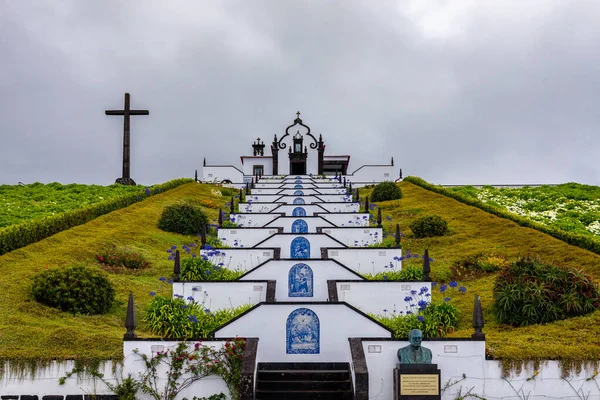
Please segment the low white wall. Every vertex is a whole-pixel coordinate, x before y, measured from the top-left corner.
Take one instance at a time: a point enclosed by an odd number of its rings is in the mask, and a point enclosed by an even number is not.
[[[289,189],[284,189],[276,194],[255,194],[253,191],[250,198],[250,196],[247,197],[252,199],[252,201],[261,202],[271,202],[276,201],[282,196],[294,196],[298,197],[305,196],[318,195],[317,191],[313,189],[295,189],[297,190]],[[302,191],[303,195],[295,195],[295,191]]]
[[[255,213],[242,214],[238,213],[239,214],[232,214],[229,216],[231,221],[235,222],[240,227],[263,227],[272,221],[280,216],[280,214],[274,213],[268,213],[263,214]]]
[[[327,194],[319,194],[318,193],[317,198],[321,199],[324,203],[351,203],[352,201],[352,196],[350,195],[341,195],[337,194],[333,195]]]
[[[243,176],[244,174],[233,166],[204,166],[202,170],[202,180],[205,182],[214,182],[219,183],[225,180],[229,180],[234,183],[239,183],[243,182]]]
[[[382,228],[370,227],[346,227],[342,228],[323,228],[322,233],[331,236],[349,247],[367,247],[367,246],[381,243],[383,232]]]
[[[319,215],[325,220],[331,222],[337,227],[352,226],[361,226],[359,227],[369,226],[369,213],[332,213],[326,214],[324,213]]]
[[[326,203],[321,203],[317,204],[296,205],[290,204],[284,204],[277,208],[276,212],[283,213],[287,216],[292,216],[293,210],[298,207],[300,207],[304,209],[306,213],[306,216],[312,216],[316,213],[322,213],[325,211],[323,207],[320,206]]]
[[[240,281],[224,282],[213,282],[209,281],[195,282],[173,282],[173,294],[183,295],[185,300],[192,296],[195,302],[201,304],[202,308],[214,311],[221,309],[229,309],[248,304],[253,305],[266,300],[267,284],[266,280],[263,282],[244,282]]]
[[[59,379],[72,370],[75,366],[75,362],[71,359],[66,361],[52,361],[47,368],[38,368],[34,375],[28,373],[21,376],[18,370],[12,372],[10,362],[6,364],[0,379],[0,393],[2,396],[21,395],[30,395],[42,397],[44,395],[79,395],[91,393],[104,394],[113,394],[106,386],[106,385],[91,376],[82,376],[78,379],[76,375],[66,380],[64,385],[59,385]],[[113,373],[113,365],[112,361],[107,361],[99,366],[99,372],[103,374],[110,383],[117,383]]]
[[[252,269],[264,262],[274,257],[274,250],[267,248],[252,249],[248,248],[232,248],[230,249],[220,249],[221,252],[226,254],[222,256],[212,258],[216,263],[223,262],[225,267],[231,269],[245,271]],[[210,250],[201,250],[201,254],[206,254],[210,252]]]
[[[338,301],[344,301],[366,313],[381,315],[399,314],[401,312],[405,314],[408,311],[413,311],[417,308],[411,308],[408,304],[416,304],[420,298],[430,303],[432,297],[424,296],[416,296],[411,294],[411,290],[416,290],[418,293],[423,287],[427,288],[427,293],[431,294],[431,282],[403,282],[381,281],[360,281],[358,282],[336,282]],[[408,296],[413,297],[415,303],[408,303],[403,300]]]
[[[276,280],[276,301],[280,302],[291,301],[328,301],[328,291],[327,280],[360,279],[360,277],[342,266],[332,261],[316,260],[271,260],[244,275],[240,280]],[[312,269],[313,275],[313,297],[289,297],[289,274],[291,267],[299,263],[307,264]]]
[[[376,183],[384,181],[394,181],[399,178],[399,167],[390,165],[364,165],[356,170],[351,174],[346,176],[347,181],[350,181],[354,187],[365,186],[361,184],[364,184]]]
[[[308,239],[310,244],[310,258],[321,259],[321,248],[332,247],[341,247],[341,243],[332,238],[322,234],[278,234],[259,244],[258,248],[266,247],[267,248],[281,248],[281,258],[291,258],[290,246],[292,242],[296,237],[304,237]]]
[[[272,195],[277,194],[283,190],[284,189],[278,188],[262,188],[256,187],[252,189],[252,195],[263,195],[267,194]]]
[[[432,351],[432,362],[438,365],[441,372],[441,385],[442,389],[449,382],[456,382],[462,379],[465,373],[466,379],[450,387],[442,395],[443,400],[455,400],[460,389],[463,394],[472,388],[471,394],[482,396],[489,400],[512,399],[527,399],[531,400],[552,399],[600,399],[600,388],[596,380],[591,378],[594,372],[583,370],[564,379],[561,376],[561,369],[558,361],[542,361],[536,376],[531,368],[525,368],[519,373],[514,373],[506,379],[502,378],[501,362],[485,359],[485,341],[455,340],[426,340],[421,344]],[[398,362],[396,353],[398,349],[408,345],[408,341],[370,340],[363,340],[363,347],[369,371],[369,397],[385,400],[393,400],[393,377],[392,372]]]
[[[320,203],[323,209],[329,212],[346,213],[360,212],[360,203],[356,202],[349,203],[345,202],[343,203]]]
[[[389,271],[390,262],[392,262],[395,269],[402,269],[402,262],[394,260],[395,257],[399,259],[402,255],[402,249],[392,249],[388,248],[384,249],[372,248],[349,249],[339,248],[331,248],[327,250],[328,257],[336,260],[347,267],[359,273],[366,273],[375,274],[379,272]]]
[[[123,341],[123,348],[125,359],[124,363],[126,372],[137,376],[146,370],[145,364],[141,357],[133,352],[134,349],[138,349],[140,353],[145,354],[150,357],[156,354],[157,351],[163,351],[176,348],[179,342],[170,340],[160,341],[143,341]],[[217,376],[210,376],[195,382],[186,389],[177,394],[177,400],[180,400],[186,397],[191,400],[194,396],[201,397],[206,397],[223,392],[230,400],[229,391],[223,379]],[[223,340],[203,340],[202,345],[219,349],[227,342]],[[140,400],[149,400],[153,398],[150,395],[142,394],[140,389],[136,398]],[[164,365],[160,365],[157,370],[162,376],[166,376],[168,370]],[[159,387],[164,387],[166,379],[159,381]],[[191,351],[195,343],[190,340],[189,347]]]
[[[246,202],[247,203],[239,203],[239,213],[270,213],[282,205],[275,203],[270,203],[254,204]]]
[[[292,224],[297,220],[303,220],[307,223],[308,227],[308,231],[311,233],[316,233],[316,227],[333,227],[333,224],[324,220],[323,218],[319,217],[290,217],[286,216],[275,219],[264,227],[273,228],[281,227],[284,229],[283,233],[292,233]]]
[[[218,233],[218,237],[222,242],[225,245],[235,248],[247,248],[255,246],[258,243],[277,233],[278,232],[277,228],[219,228]]]
[[[348,338],[357,335],[361,337],[390,337],[390,332],[370,319],[359,314],[345,304],[297,304],[279,303],[269,304],[263,303],[255,309],[216,331],[215,338],[240,336],[244,337],[259,337],[259,342],[256,362],[349,362],[350,354]],[[299,308],[309,308],[318,316],[320,325],[320,354],[286,354],[286,321],[291,312]]]
[[[291,205],[295,199],[299,198],[299,197],[303,199],[305,204],[323,203],[322,202],[322,200],[315,196],[308,196],[304,195],[306,196],[282,196],[277,199],[278,204],[279,203],[289,204]],[[301,206],[301,204],[300,204],[296,206]]]

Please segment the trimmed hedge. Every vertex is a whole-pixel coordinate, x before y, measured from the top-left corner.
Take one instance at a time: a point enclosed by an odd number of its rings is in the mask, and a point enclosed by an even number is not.
[[[98,217],[123,208],[127,207],[148,197],[193,181],[192,179],[186,178],[184,179],[177,179],[158,185],[153,186],[151,189],[147,188],[142,189],[137,193],[115,197],[102,202],[96,203],[87,207],[66,212],[49,217],[45,217],[37,220],[24,222],[20,224],[7,227],[0,231],[0,255],[7,253],[49,237],[57,233],[88,222]]]
[[[468,205],[476,207],[491,214],[510,220],[521,226],[537,230],[567,243],[590,251],[600,255],[600,240],[584,235],[566,231],[544,225],[519,215],[511,213],[505,210],[453,191],[443,187],[431,184],[420,178],[410,176],[403,179],[406,181],[428,190],[454,199]]]

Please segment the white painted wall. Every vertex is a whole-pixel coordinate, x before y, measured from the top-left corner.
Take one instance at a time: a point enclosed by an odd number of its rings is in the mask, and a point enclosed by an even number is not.
[[[312,216],[316,213],[323,213],[325,209],[321,206],[325,203],[320,203],[318,204],[297,205],[289,204],[291,205],[283,204],[279,206],[276,210],[277,213],[283,213],[287,216],[292,216],[293,211],[296,207],[300,207],[304,208],[306,212],[306,216]]]
[[[346,227],[342,228],[325,228],[321,233],[329,235],[349,247],[365,247],[367,246],[381,243],[383,232],[382,228],[370,227]]]
[[[400,167],[388,165],[364,165],[356,170],[351,174],[346,176],[347,181],[352,182],[353,187],[360,187],[366,184],[378,183],[384,181],[395,181],[399,176]]]
[[[240,203],[238,209],[240,213],[268,213],[273,211],[278,208],[281,204],[274,203],[270,203],[254,204],[246,202],[247,203]]]
[[[328,297],[327,280],[335,280],[350,279],[354,280],[362,278],[347,269],[332,261],[320,260],[301,261],[295,260],[272,260],[249,272],[245,276],[240,279],[245,280],[276,280],[276,301],[280,302],[291,301],[328,301]],[[288,277],[290,268],[298,263],[303,263],[309,266],[313,272],[313,297],[289,297]]]
[[[218,237],[222,242],[225,245],[235,248],[246,248],[253,247],[258,243],[277,233],[277,228],[243,228],[219,228],[218,232]]]
[[[220,309],[229,309],[248,304],[252,305],[266,301],[267,282],[244,282],[240,281],[224,282],[217,282],[203,281],[201,282],[173,282],[173,294],[183,295],[185,300],[192,296],[195,302],[201,305],[203,309],[207,308],[214,312]]]
[[[368,273],[375,274],[379,272],[389,271],[389,265],[391,261],[397,270],[402,268],[402,261],[395,261],[394,257],[400,258],[402,255],[402,249],[390,249],[366,248],[352,249],[334,248],[328,250],[328,257],[336,260],[347,267],[359,273]]]
[[[320,194],[322,195],[317,195],[318,198],[327,203],[348,203],[352,202],[352,196],[350,195],[338,195]]]
[[[276,194],[280,193],[283,189],[279,188],[264,188],[256,187],[252,189],[251,190],[252,195],[257,195],[272,194]]]
[[[167,340],[163,341],[123,341],[123,348],[125,359],[124,363],[126,372],[131,373],[136,377],[145,370],[145,364],[139,355],[133,352],[134,349],[138,349],[140,353],[145,354],[151,357],[157,351],[163,351],[176,348],[179,343],[176,341]],[[177,400],[180,400],[186,397],[191,400],[194,396],[201,397],[205,397],[223,392],[230,400],[229,392],[225,383],[219,376],[210,376],[193,383],[190,387],[180,392],[177,396]],[[223,340],[203,340],[202,345],[219,349],[227,342]],[[149,400],[153,398],[149,395],[142,394],[140,390],[136,398],[140,400]],[[165,376],[168,369],[162,365],[158,370]],[[193,348],[195,342],[189,342],[189,349]],[[159,381],[164,388],[164,381]]]
[[[422,287],[427,287],[427,293],[431,294],[431,282],[403,282],[381,281],[370,281],[366,280],[357,282],[336,282],[338,297],[338,301],[344,301],[366,313],[381,315],[399,314],[401,312],[414,311],[404,300],[405,297],[410,296],[430,302],[431,297],[422,296],[422,297],[411,295],[411,290],[416,290],[418,293]],[[418,300],[414,301],[415,305]]]
[[[284,229],[284,233],[291,233],[292,224],[299,219],[303,220],[307,223],[309,232],[312,233],[316,233],[316,227],[334,227],[331,223],[326,221],[320,217],[289,217],[281,217],[267,224],[266,227],[273,228],[277,227],[281,227]]]
[[[277,202],[287,204],[293,204],[294,199],[298,198],[302,198],[304,200],[305,204],[311,204],[320,203],[323,201],[322,200],[315,196],[308,196],[304,195],[306,196],[282,196],[277,199]]]
[[[357,313],[345,304],[328,303],[322,304],[263,304],[222,328],[216,331],[215,338],[240,336],[245,337],[259,337],[257,356],[257,362],[348,362],[350,358],[348,338],[354,335],[361,337],[390,337],[390,332],[370,319]],[[295,310],[304,307],[308,308],[317,314],[320,322],[320,354],[286,354],[286,321],[290,313]]]
[[[340,243],[336,241],[332,238],[322,234],[310,234],[306,235],[296,234],[278,234],[261,243],[258,247],[275,248],[281,248],[281,258],[290,258],[290,246],[293,239],[300,236],[305,237],[310,241],[310,258],[321,258],[321,248],[334,247],[340,247]]]
[[[322,203],[320,204],[322,208],[329,212],[338,212],[345,213],[360,212],[360,203],[356,202],[352,203]]]
[[[69,395],[89,393],[104,394],[111,394],[112,392],[101,382],[90,376],[82,376],[79,380],[74,376],[66,380],[65,385],[59,385],[59,379],[72,370],[75,366],[75,362],[71,359],[66,361],[51,361],[48,368],[37,368],[35,375],[27,374],[21,377],[18,370],[13,372],[9,363],[5,364],[5,369],[0,378],[0,394],[4,396],[15,395],[36,395],[41,397],[48,394],[57,395]],[[117,383],[112,373],[113,365],[112,361],[108,361],[100,365],[99,372],[104,374],[108,381],[112,383]]]
[[[240,227],[262,227],[266,225],[270,222],[279,217],[282,214],[272,213],[268,213],[263,214],[255,213],[251,213],[243,214],[240,213],[236,214],[230,215],[230,220],[234,220]]]
[[[331,213],[327,214],[325,213],[323,214],[319,214],[323,219],[330,222],[336,226],[340,227],[349,226],[369,226],[369,213]]]
[[[254,175],[254,168],[253,170],[254,165],[263,165],[263,175],[272,175],[273,171],[273,165],[272,156],[253,156],[251,157],[247,156],[243,158],[243,168],[242,168],[244,175]]]
[[[239,170],[232,166],[204,166],[202,170],[202,181],[207,182],[215,182],[219,183],[225,180],[229,180],[234,183],[239,183],[243,182],[243,173]]]
[[[255,249],[245,248],[232,248],[230,249],[222,249],[220,250],[226,254],[223,256],[218,258],[216,261],[224,263],[226,268],[245,271],[252,269],[266,261],[273,258],[274,250],[266,248]],[[205,254],[210,250],[201,250],[201,254]]]

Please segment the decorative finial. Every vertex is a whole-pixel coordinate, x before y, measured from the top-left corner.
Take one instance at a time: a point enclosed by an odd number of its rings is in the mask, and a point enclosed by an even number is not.
[[[392,156],[391,159],[391,166],[394,166],[394,160]]]
[[[381,208],[378,207],[377,224],[377,225],[380,229],[382,226],[382,219]]]
[[[346,187],[347,187],[346,177],[344,177],[343,180],[343,186]]]
[[[195,182],[198,182],[198,173],[196,168],[195,173]]]
[[[201,233],[201,243],[203,247],[206,245],[207,241],[207,229],[206,225],[203,225]]]
[[[297,119],[300,119],[300,112],[299,111],[295,114],[297,114]]]
[[[402,169],[400,169],[399,174],[399,178],[402,179]]]
[[[369,213],[369,198],[367,195],[365,198],[365,212]]]
[[[396,247],[400,247],[401,237],[400,227],[399,224],[396,224],[396,226],[395,241]]]
[[[239,201],[240,203],[243,202],[243,190],[241,187],[239,190]]]
[[[223,224],[223,213],[221,208],[219,208],[218,223],[219,228],[221,228]]]
[[[234,196],[232,196],[231,199],[230,209],[230,213],[233,214],[234,212]]]
[[[249,195],[250,193],[250,186],[249,182],[246,182],[246,195]]]
[[[177,282],[180,278],[181,267],[180,262],[180,254],[179,250],[176,250],[174,264],[174,276],[173,280]]]
[[[356,201],[358,202],[360,200],[359,193],[359,188],[356,188]]]
[[[203,162],[203,166],[206,166],[206,159],[204,156]]]
[[[483,313],[479,294],[478,296],[477,294],[474,301],[473,322],[472,324],[475,331],[472,335],[473,339],[485,340],[485,335],[482,331],[484,324]]]
[[[352,184],[353,183],[349,182],[347,192],[347,194],[351,194],[352,192]]]
[[[136,339],[137,337],[135,330],[137,326],[135,313],[134,300],[133,293],[130,292],[128,302],[126,318],[125,325],[126,329],[126,333],[124,335],[124,339]]]
[[[430,266],[430,261],[429,256],[428,249],[425,249],[423,256],[423,281],[429,282],[431,281],[430,274],[431,271]]]

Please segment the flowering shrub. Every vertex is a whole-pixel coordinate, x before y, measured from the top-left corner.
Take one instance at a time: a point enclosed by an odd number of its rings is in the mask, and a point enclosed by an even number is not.
[[[152,298],[142,319],[147,329],[161,337],[176,338],[206,338],[211,336],[214,330],[252,307],[251,305],[243,305],[235,308],[212,311],[206,308],[203,301],[197,301],[194,297],[190,296],[186,299],[176,293],[172,298],[151,291]]]
[[[245,339],[237,338],[228,342],[220,349],[216,349],[198,342],[190,350],[188,343],[184,341],[179,343],[176,348],[158,352],[152,356],[140,353],[137,349],[133,351],[140,356],[144,362],[146,369],[140,376],[141,389],[144,393],[149,394],[156,400],[174,400],[181,391],[197,381],[211,375],[222,376],[230,391],[231,400],[240,400],[239,384],[241,377],[241,368],[245,346]],[[161,365],[168,367],[167,382],[161,387]],[[209,397],[209,399],[221,399],[225,397],[221,394]]]
[[[88,314],[101,314],[107,312],[112,306],[115,295],[115,291],[105,273],[98,270],[81,266],[72,266],[67,268],[46,270],[35,276],[32,288],[32,294],[35,300],[48,306],[75,313]]]
[[[406,311],[397,311],[394,304],[394,310],[383,310],[385,315],[371,315],[373,317],[393,331],[395,337],[400,338],[407,338],[410,330],[415,329],[420,329],[423,333],[423,337],[443,337],[457,328],[460,314],[456,306],[452,305],[450,297],[445,297],[443,301],[431,302],[431,294],[425,285],[418,291],[413,289],[410,295],[405,297],[404,300]],[[446,296],[449,291],[456,291],[460,294],[466,293],[467,289],[463,286],[459,286],[458,282],[453,281],[446,285],[438,285],[434,283],[433,286],[438,286],[438,291]]]
[[[205,245],[197,254],[191,249],[197,246],[192,242],[191,244],[182,246],[183,254],[181,262],[181,279],[185,281],[229,281],[238,279],[245,272],[240,270],[234,270],[227,268],[224,262],[226,254],[223,250],[214,249],[209,245]],[[178,246],[173,246],[166,251],[169,255],[168,260],[174,259],[174,254]]]
[[[211,200],[206,199],[202,199],[198,201],[199,205],[207,208],[216,209],[222,206],[221,205],[221,204]]]
[[[544,264],[539,260],[528,256],[520,259],[502,270],[495,283],[494,290],[494,313],[500,322],[516,326],[523,326],[531,324],[545,323],[589,313],[597,309],[600,305],[600,293],[592,278],[579,271]]]
[[[126,249],[119,250],[115,248],[111,248],[95,256],[99,263],[107,267],[124,268],[134,270],[147,268],[150,266],[150,262],[145,259],[139,252],[134,252],[130,250]]]

